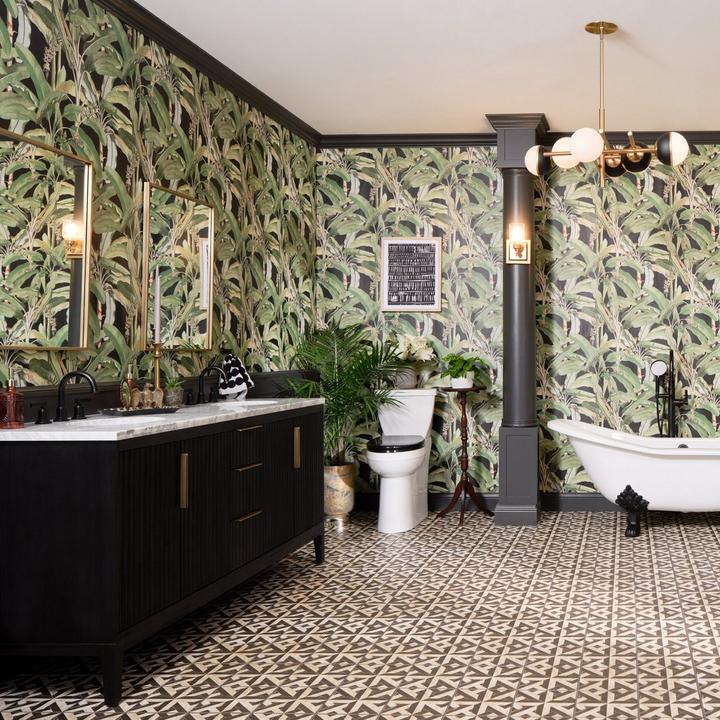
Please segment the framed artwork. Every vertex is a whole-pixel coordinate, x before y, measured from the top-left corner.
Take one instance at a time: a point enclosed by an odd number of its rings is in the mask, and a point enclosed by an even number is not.
[[[382,239],[381,256],[381,310],[388,312],[441,312],[441,255],[442,247],[440,238],[427,237],[423,238],[388,237]]]

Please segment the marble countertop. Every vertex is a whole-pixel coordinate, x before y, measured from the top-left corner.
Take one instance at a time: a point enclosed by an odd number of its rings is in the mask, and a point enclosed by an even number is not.
[[[221,401],[217,403],[182,407],[176,413],[119,418],[98,414],[83,420],[73,420],[45,425],[26,424],[22,429],[0,430],[0,442],[53,441],[118,441],[248,418],[324,404],[322,399],[283,398],[234,401]]]

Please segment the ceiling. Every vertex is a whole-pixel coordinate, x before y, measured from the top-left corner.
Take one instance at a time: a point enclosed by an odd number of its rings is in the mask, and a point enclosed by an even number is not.
[[[583,31],[586,21],[604,19],[618,23],[621,29],[606,40],[606,86],[607,130],[720,130],[720,93],[718,89],[720,50],[717,34],[720,18],[720,4],[715,0],[672,1],[642,0],[502,0],[234,0],[138,0],[145,7],[321,133],[478,133],[490,131],[486,113],[545,112],[553,132],[597,125],[599,40]]]

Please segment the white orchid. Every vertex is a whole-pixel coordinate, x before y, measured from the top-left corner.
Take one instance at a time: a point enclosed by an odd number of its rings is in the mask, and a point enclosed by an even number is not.
[[[398,353],[401,358],[405,360],[410,360],[418,362],[425,362],[433,359],[434,355],[434,351],[425,336],[419,336],[408,334],[402,334],[397,337]]]

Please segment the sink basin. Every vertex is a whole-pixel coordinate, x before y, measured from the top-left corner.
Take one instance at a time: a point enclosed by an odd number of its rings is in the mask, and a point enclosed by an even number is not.
[[[161,420],[167,420],[171,415],[166,414],[120,417],[98,414],[82,420],[72,420],[65,423],[57,423],[58,426],[62,425],[69,428],[78,427],[89,428],[87,429],[106,427],[116,427],[120,425],[128,426],[143,425]]]

